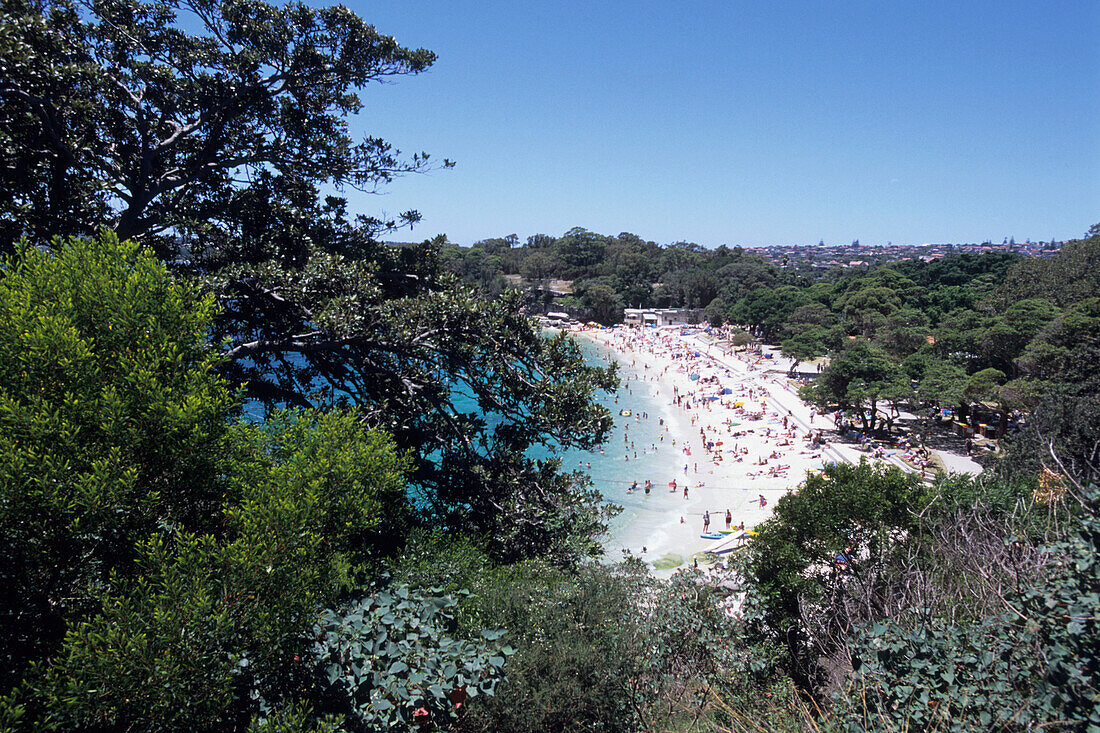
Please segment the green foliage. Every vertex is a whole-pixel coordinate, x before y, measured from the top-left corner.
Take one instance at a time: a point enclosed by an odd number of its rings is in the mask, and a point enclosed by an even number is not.
[[[471,586],[480,577],[495,567],[487,552],[485,541],[470,537],[454,531],[414,529],[408,537],[403,554],[391,564],[391,573],[396,583],[416,588],[439,588],[445,593],[453,593]]]
[[[619,637],[629,632],[618,625],[632,601],[626,584],[595,568],[583,568],[575,576],[533,561],[489,572],[473,586],[473,604],[463,617],[463,625],[470,630],[490,625],[509,629],[517,652],[509,664],[509,680],[497,697],[470,708],[469,730],[486,729],[501,731],[538,731],[596,727],[625,728],[631,713],[627,683],[630,660],[617,642]]]
[[[43,668],[34,703],[50,711],[48,722],[59,727],[100,724],[149,726],[155,720],[165,731],[191,726],[215,727],[227,718],[250,713],[255,703],[243,691],[272,697],[288,684],[288,658],[302,650],[303,638],[320,604],[333,602],[343,590],[377,572],[379,562],[399,543],[404,513],[402,464],[385,438],[362,431],[354,413],[284,415],[264,426],[237,425],[239,437],[226,462],[229,489],[220,532],[202,535],[175,532],[154,535],[142,543],[129,581],[116,573],[97,598],[101,611],[70,627],[60,653]]]
[[[705,317],[710,326],[717,327],[724,325],[727,321],[730,307],[727,301],[720,297],[714,297],[707,306],[705,310]]]
[[[398,174],[424,168],[427,158],[420,154],[407,161],[380,138],[352,141],[345,118],[363,107],[356,92],[370,82],[425,70],[436,59],[430,51],[405,49],[343,7],[273,6],[263,2],[239,3],[109,0],[78,9],[66,0],[26,0],[6,4],[0,17],[1,36],[22,39],[3,44],[3,143],[18,163],[5,168],[4,228],[44,239],[58,231],[91,231],[100,220],[87,215],[110,207],[116,231],[127,238],[172,227],[199,228],[231,207],[240,181],[269,170],[298,179],[373,188]],[[18,220],[28,202],[43,203],[45,216],[35,213],[25,223]]]
[[[474,584],[476,592],[460,616],[464,627],[472,630],[486,625],[506,627],[517,654],[509,660],[509,678],[496,697],[473,704],[461,729],[498,731],[688,729],[695,725],[707,730],[705,722],[713,713],[712,698],[715,692],[738,686],[743,690],[755,679],[732,621],[719,609],[714,591],[693,575],[677,576],[667,582],[651,581],[632,562],[622,566],[586,565],[569,574],[542,563],[528,562],[487,573]]]
[[[831,349],[829,345],[833,340],[832,333],[824,329],[816,327],[811,327],[805,330],[798,332],[793,336],[782,341],[780,347],[783,355],[802,360],[808,360],[823,356]]]
[[[959,367],[939,359],[931,358],[923,364],[923,372],[917,390],[917,395],[920,400],[935,405],[957,405],[962,401],[966,387],[968,383],[965,371]]]
[[[589,309],[594,319],[601,323],[611,325],[622,321],[624,303],[617,291],[611,278],[596,278],[589,280],[579,281],[575,286],[575,291],[582,301],[585,307]]]
[[[1056,562],[1050,575],[1027,589],[1022,598],[1022,609],[1037,626],[1046,663],[1047,696],[1044,705],[1057,711],[1060,719],[1080,723],[1088,731],[1100,729],[1100,488],[1091,484],[1083,493],[1081,521],[1064,541],[1050,547]]]
[[[1100,432],[1100,299],[1090,297],[1065,310],[1034,338],[1017,361],[1022,377],[1002,389],[1021,406],[1032,408],[1030,419],[1022,432],[1010,441],[1004,471],[1033,476],[1054,450],[1070,474],[1084,482],[1100,482],[1100,452],[1095,437]]]
[[[868,337],[873,336],[878,329],[885,325],[887,319],[901,307],[901,300],[892,288],[868,285],[851,291],[841,298],[838,305],[857,332]]]
[[[27,248],[8,261],[0,281],[0,332],[4,511],[0,516],[5,588],[3,606],[5,718],[21,713],[29,726],[63,729],[84,727],[159,730],[228,728],[257,714],[256,698],[283,695],[293,675],[287,661],[301,650],[318,608],[373,574],[398,545],[408,523],[403,472],[409,468],[385,435],[365,430],[355,410],[281,413],[262,425],[232,422],[236,398],[213,370],[217,358],[206,341],[213,313],[212,299],[176,282],[148,252],[106,233],[96,240],[57,242],[55,251]]]
[[[996,369],[988,368],[974,374],[967,381],[963,389],[963,397],[971,402],[992,401],[998,399],[1000,392],[1000,387],[1004,384],[1006,377],[1004,373]]]
[[[1058,307],[1065,308],[1086,299],[1094,297],[1100,290],[1100,231],[1094,225],[1082,239],[1065,242],[1056,256],[1046,259],[1032,258],[1020,260],[1007,273],[992,299],[995,306],[1002,310],[1019,301],[1034,298],[1051,300]]]
[[[498,630],[483,630],[477,643],[450,637],[457,601],[451,597],[416,593],[401,585],[338,609],[325,611],[314,629],[315,641],[310,653],[318,672],[319,708],[345,717],[350,730],[379,731],[408,728],[414,725],[438,725],[457,718],[457,712],[467,699],[493,695],[504,676],[505,661],[515,650],[499,642],[505,632]]]
[[[731,313],[731,319],[736,322],[748,325],[760,331],[766,340],[772,339],[781,332],[782,327],[796,309],[805,304],[807,299],[801,290],[792,286],[787,286],[780,288],[758,288],[751,291],[735,305]]]
[[[1006,373],[1014,372],[1012,360],[1022,353],[1036,335],[1058,316],[1059,311],[1049,300],[1036,298],[1013,302],[1004,313],[988,327],[981,341],[983,355],[992,366]]]
[[[102,598],[102,613],[71,627],[61,651],[44,670],[44,679],[35,684],[47,727],[60,730],[105,726],[140,726],[146,730],[171,731],[186,727],[213,728],[231,706],[239,670],[248,664],[242,642],[249,634],[237,626],[248,621],[247,603],[226,602],[224,594],[231,589],[238,594],[247,588],[230,583],[214,538],[182,535],[173,539],[153,538],[144,544],[135,580],[114,582],[112,596]],[[267,599],[285,603],[289,598],[285,595]]]
[[[908,381],[898,365],[879,345],[856,337],[847,341],[839,351],[833,354],[829,365],[811,389],[800,392],[823,409],[829,409],[831,405],[839,405],[842,409],[857,408],[864,430],[874,429],[877,423],[876,407],[879,401],[903,399],[911,393]]]
[[[843,592],[850,573],[859,578],[890,554],[899,534],[913,527],[921,493],[917,476],[863,462],[858,465],[830,465],[820,476],[810,475],[799,491],[778,499],[773,516],[757,527],[757,533],[743,559],[742,571],[751,588],[746,601],[752,633],[781,646],[797,683],[807,688],[820,676],[819,657],[833,651],[826,640],[844,635],[843,619],[830,616],[825,603],[830,596]],[[845,572],[838,572],[834,558],[841,553],[851,556]],[[840,628],[830,633],[828,625],[840,623]]]
[[[838,702],[837,716],[849,718],[851,730],[941,729],[946,730],[1028,730],[1047,725],[1069,730],[1093,730],[1100,727],[1100,645],[1100,563],[1097,558],[1100,524],[1096,521],[1097,494],[1093,488],[1084,495],[1083,514],[1064,540],[1046,548],[1055,561],[1048,571],[1021,588],[1007,588],[1002,601],[1007,610],[972,621],[948,624],[914,615],[907,622],[875,623],[857,630],[852,645],[853,670],[843,697]]]
[[[853,673],[843,704],[851,731],[917,729],[964,731],[977,730],[1024,730],[1037,723],[1058,720],[1051,712],[1038,709],[1034,686],[1041,676],[1034,647],[1034,635],[1013,626],[1005,619],[992,619],[966,626],[942,625],[911,631],[883,622],[858,631],[853,643]]]
[[[64,632],[64,619],[85,614],[95,606],[93,595],[116,574],[132,577],[137,543],[158,530],[209,531],[218,525],[225,484],[217,463],[226,439],[226,417],[236,404],[232,390],[212,373],[216,360],[205,339],[213,312],[213,300],[171,280],[161,265],[138,246],[105,234],[95,240],[58,243],[56,253],[26,246],[4,265],[0,286],[0,483],[4,512],[0,515],[1,581],[8,590],[0,601],[0,633],[5,675],[19,674],[25,661],[53,650]]]

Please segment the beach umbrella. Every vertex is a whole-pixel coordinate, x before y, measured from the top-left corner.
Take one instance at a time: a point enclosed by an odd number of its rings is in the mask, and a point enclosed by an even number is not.
[[[727,387],[728,388],[723,388],[721,394],[732,394],[733,390],[732,389]]]

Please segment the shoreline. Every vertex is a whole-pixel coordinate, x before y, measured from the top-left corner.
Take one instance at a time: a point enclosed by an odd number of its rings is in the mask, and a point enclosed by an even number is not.
[[[826,456],[825,447],[811,443],[808,432],[809,415],[795,415],[795,407],[778,405],[769,388],[748,366],[706,354],[707,346],[670,332],[615,327],[603,330],[580,330],[572,333],[610,351],[619,362],[640,373],[642,383],[654,386],[663,408],[665,452],[652,489],[656,495],[676,497],[677,501],[656,501],[625,527],[614,528],[604,546],[609,559],[625,551],[646,561],[657,574],[669,574],[692,563],[700,553],[738,543],[737,539],[769,517],[775,500],[799,486],[807,473],[846,455]],[[710,512],[709,537],[703,537],[705,512]],[[731,520],[729,533],[725,520],[728,511]],[[623,383],[633,385],[635,375]],[[605,497],[618,504],[617,496]]]
[[[822,416],[800,399],[770,360],[744,358],[738,353],[725,354],[696,335],[680,336],[680,332],[617,326],[612,328],[575,330],[570,333],[608,351],[631,374],[624,379],[624,389],[631,390],[639,383],[649,386],[661,408],[657,427],[662,441],[650,495],[640,504],[628,489],[633,514],[625,522],[613,522],[604,546],[607,559],[617,559],[624,551],[645,561],[656,575],[669,575],[714,551],[729,552],[747,540],[747,532],[771,516],[775,500],[799,487],[809,471],[818,471],[828,463],[880,460],[910,471],[895,454],[875,458],[851,445],[832,442],[832,416]],[[709,538],[704,538],[704,512],[710,512]],[[624,498],[605,491],[607,501],[622,504]],[[734,531],[726,532],[727,511]]]

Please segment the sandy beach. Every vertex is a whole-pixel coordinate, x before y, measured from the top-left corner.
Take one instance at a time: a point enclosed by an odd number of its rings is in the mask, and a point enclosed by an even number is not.
[[[631,500],[644,491],[646,503],[627,526],[619,528],[605,548],[610,559],[627,552],[647,561],[658,574],[669,573],[694,561],[707,562],[706,552],[728,552],[747,540],[747,532],[769,517],[777,499],[798,487],[808,474],[831,462],[857,462],[868,455],[847,444],[834,444],[827,436],[834,422],[801,401],[785,377],[768,368],[772,363],[751,352],[723,354],[714,345],[693,335],[681,336],[679,329],[641,329],[622,326],[573,332],[609,349],[624,366],[624,389],[647,389],[661,407],[660,413],[632,417],[649,423],[650,444],[638,446],[627,432],[622,446],[604,446],[609,453],[623,451],[623,475],[638,483],[623,490]],[[637,459],[639,450],[661,456],[653,476],[636,477],[629,461]],[[879,459],[900,464],[892,455]],[[607,496],[613,503],[622,497]]]

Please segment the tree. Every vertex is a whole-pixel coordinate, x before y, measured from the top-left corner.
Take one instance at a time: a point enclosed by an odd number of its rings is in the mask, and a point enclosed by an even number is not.
[[[987,512],[954,542],[936,541],[926,561],[928,577],[970,576],[960,590],[966,597],[993,579],[992,608],[980,608],[972,614],[929,613],[923,608],[909,608],[893,619],[866,624],[851,638],[852,675],[836,711],[837,717],[869,727],[937,729],[944,726],[1004,730],[1050,727],[1085,730],[1100,723],[1097,677],[1100,570],[1097,561],[1097,494],[1085,488],[1078,516],[1068,517],[1067,537],[1046,546],[1030,547],[1013,526],[997,527],[1001,518]],[[980,571],[954,567],[953,557],[960,549],[973,555],[967,565]],[[980,524],[1000,530],[983,542],[972,529]],[[1030,563],[998,568],[1006,554],[1009,558],[1036,558]],[[1013,500],[1005,512],[1016,516],[1018,504]],[[924,585],[918,578],[910,577],[912,585]],[[940,601],[950,603],[959,591]]]
[[[1033,298],[1014,302],[987,329],[981,343],[983,355],[988,363],[1005,373],[1015,372],[1014,360],[1020,355],[1031,340],[1058,315],[1059,311],[1048,299]]]
[[[967,382],[967,376],[964,370],[957,366],[945,361],[937,359],[930,359],[921,376],[917,390],[917,396],[921,401],[935,405],[946,405],[953,406],[961,403]]]
[[[1094,225],[1082,239],[1065,242],[1058,254],[1049,258],[1021,258],[1008,272],[993,298],[993,305],[1002,310],[1017,301],[1032,298],[1050,299],[1058,307],[1063,308],[1092,297],[1100,290],[1100,228]]]
[[[714,297],[707,306],[705,312],[706,319],[711,326],[718,327],[724,325],[728,318],[729,306],[727,302],[719,297]]]
[[[900,361],[918,350],[926,344],[928,338],[931,334],[926,316],[919,309],[906,307],[898,310],[887,316],[885,322],[876,334],[875,339],[889,353]]]
[[[527,279],[538,285],[550,277],[554,272],[556,265],[555,260],[544,251],[538,249],[526,257],[521,266],[521,274]]]
[[[837,596],[859,592],[859,586],[872,581],[877,570],[889,556],[898,535],[914,525],[917,517],[912,511],[920,494],[918,478],[894,468],[883,468],[864,462],[857,466],[836,463],[826,468],[823,475],[810,475],[799,491],[778,499],[773,516],[758,527],[741,566],[750,588],[745,604],[751,633],[779,642],[797,683],[807,692],[814,692],[823,679],[822,659],[835,651],[837,641],[851,630],[845,627],[846,618],[829,612]],[[837,555],[846,555],[844,572],[837,571]]]
[[[771,288],[776,282],[776,270],[774,266],[757,256],[738,256],[732,262],[717,269],[716,274],[719,281],[720,294],[730,302],[735,303],[752,290],[759,287]]]
[[[996,400],[1000,386],[1004,384],[1006,377],[1004,373],[995,369],[989,368],[978,372],[970,376],[963,389],[963,398],[971,403]]]
[[[226,438],[225,418],[235,404],[234,393],[212,373],[217,360],[205,341],[214,306],[212,298],[170,281],[163,267],[136,246],[106,235],[94,242],[70,241],[55,255],[27,246],[4,264],[0,287],[0,483],[5,511],[0,514],[5,592],[0,599],[0,647],[4,655],[3,680],[21,673],[26,662],[56,650],[68,619],[85,615],[95,604],[90,594],[116,573],[131,577],[138,543],[161,525],[193,531],[213,530],[225,487],[216,460]]]
[[[1031,408],[1031,415],[1024,430],[1009,441],[1007,466],[1016,472],[1032,476],[1049,462],[1052,450],[1063,462],[1066,470],[1083,482],[1100,482],[1100,445],[1096,437],[1100,432],[1100,374],[1097,368],[1100,358],[1100,298],[1089,298],[1067,309],[1037,335],[1016,361],[1022,377],[1006,385],[1005,391],[1023,392],[1023,405]]]
[[[603,260],[604,250],[608,243],[606,237],[587,230],[581,227],[574,227],[557,240],[554,246],[555,253],[567,268],[567,274],[573,277],[582,277],[589,274],[589,269],[597,265]]]
[[[25,201],[47,202],[47,216],[29,219],[27,233],[45,242],[62,218],[89,217],[74,223],[91,232],[100,222],[88,216],[110,208],[112,226],[123,238],[194,227],[223,210],[238,184],[264,170],[314,181],[372,189],[401,173],[424,169],[428,158],[419,154],[406,161],[385,141],[369,137],[358,144],[351,139],[345,117],[362,109],[356,91],[372,81],[426,70],[436,57],[426,50],[406,50],[343,7],[312,9],[298,3],[279,8],[263,3],[170,0],[156,4],[132,0],[105,0],[80,12],[67,0],[22,0],[8,4],[0,20],[0,35],[14,39],[3,47],[6,71],[2,84],[4,146],[14,151],[15,165],[5,170],[5,225],[10,237]]]
[[[356,404],[365,423],[386,429],[402,447],[418,456],[412,478],[437,522],[456,522],[512,539],[546,533],[523,526],[524,518],[567,506],[571,521],[554,524],[561,547],[592,547],[592,538],[566,537],[573,530],[590,533],[601,506],[586,486],[516,456],[543,439],[581,446],[598,443],[611,420],[591,397],[616,382],[607,370],[585,367],[579,351],[565,339],[544,339],[520,312],[516,292],[488,302],[442,269],[439,240],[392,248],[376,238],[394,222],[349,217],[344,200],[319,194],[321,184],[373,187],[428,164],[421,154],[405,162],[386,142],[372,138],[356,145],[348,135],[346,117],[363,107],[356,93],[367,83],[428,68],[435,55],[403,48],[344,8],[274,7],[263,2],[103,0],[84,13],[71,12],[64,0],[12,4],[1,22],[19,38],[57,40],[45,31],[21,35],[18,28],[51,22],[71,58],[16,41],[0,47],[14,72],[4,82],[6,144],[24,155],[63,163],[61,181],[91,179],[114,228],[155,244],[180,275],[198,279],[221,307],[212,335],[226,349],[222,375],[268,407]],[[42,227],[46,231],[90,230],[99,224],[87,214],[94,206],[64,205]],[[60,82],[40,86],[53,96],[31,101],[20,90],[39,78],[66,80],[74,68],[89,78],[87,90]],[[24,196],[76,194],[31,175]],[[42,127],[42,150],[31,150],[21,135],[31,125]],[[66,130],[49,128],[55,110],[65,110]],[[522,543],[496,546],[501,552],[518,552]],[[503,516],[522,523],[520,528],[500,526]]]
[[[684,730],[688,721],[706,719],[715,692],[755,682],[755,675],[740,658],[743,654],[734,622],[722,612],[713,588],[701,582],[699,574],[683,574],[665,582],[647,577],[636,560],[617,565],[589,564],[570,574],[536,561],[478,573],[473,580],[474,594],[462,610],[472,628],[499,625],[513,630],[508,639],[517,651],[508,661],[508,681],[494,698],[474,701],[460,730],[489,730],[514,733],[554,730]],[[652,599],[640,606],[638,598]]]
[[[875,429],[877,422],[877,404],[882,399],[898,399],[899,390],[909,391],[908,382],[900,368],[881,347],[859,338],[851,340],[839,351],[832,356],[830,363],[817,382],[801,393],[815,401],[824,410],[835,404],[844,409],[855,408],[859,415],[863,429],[869,431]]]
[[[826,354],[829,349],[827,343],[830,333],[823,328],[812,327],[780,342],[782,355],[801,360],[810,360]]]
[[[623,301],[608,278],[595,278],[597,279],[580,281],[577,285],[576,290],[584,305],[591,311],[593,316],[598,322],[609,325],[620,322],[622,318]]]
[[[805,296],[799,289],[792,286],[785,286],[777,289],[761,287],[751,291],[735,305],[731,314],[731,320],[761,331],[765,340],[772,339],[779,334],[782,325],[796,308],[804,304]]]
[[[364,428],[355,410],[282,413],[261,424],[236,422],[237,394],[213,371],[218,357],[207,340],[215,307],[212,297],[174,280],[150,252],[107,233],[95,240],[58,242],[52,251],[26,246],[4,264],[0,281],[0,502],[0,571],[7,591],[0,600],[3,670],[0,686],[0,716],[21,708],[29,727],[170,730],[243,726],[261,713],[261,704],[297,706],[300,672],[291,659],[307,653],[307,635],[320,610],[379,573],[384,559],[398,549],[410,521],[403,474],[409,466],[388,437]]]
[[[855,329],[864,336],[873,336],[877,330],[886,323],[886,318],[900,308],[901,302],[894,290],[885,286],[863,287],[846,295],[838,305],[842,308],[845,315],[853,324]]]

